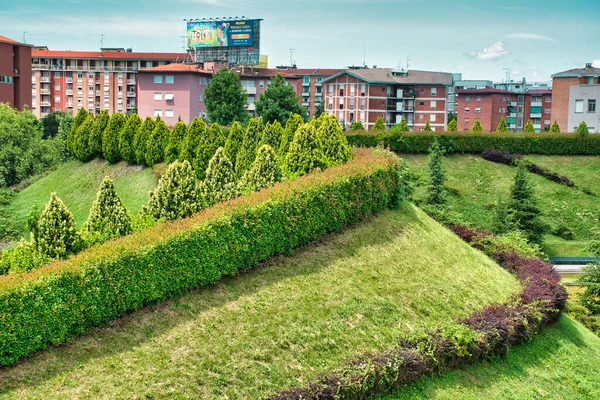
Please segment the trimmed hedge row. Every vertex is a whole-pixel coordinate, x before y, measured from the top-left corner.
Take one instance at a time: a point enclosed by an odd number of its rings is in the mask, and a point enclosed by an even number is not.
[[[542,326],[557,322],[565,307],[567,296],[565,288],[560,284],[560,277],[551,265],[540,259],[526,258],[512,251],[495,251],[491,256],[503,267],[518,277],[524,290],[504,304],[491,305],[459,322],[405,338],[401,338],[394,349],[378,354],[369,354],[349,362],[341,369],[328,375],[322,375],[306,386],[282,391],[267,398],[273,400],[344,399],[362,399],[390,392],[401,385],[409,383],[424,375],[494,356],[505,355],[509,345],[523,342],[534,336]],[[492,235],[488,233],[460,226],[450,226],[453,231],[464,240],[481,249],[477,242]]]
[[[513,134],[491,133],[454,133],[450,132],[440,133],[356,133],[346,134],[350,145],[360,147],[374,147],[383,142],[385,147],[389,147],[393,151],[399,153],[428,153],[435,137],[437,137],[441,147],[449,153],[457,152],[464,153],[480,153],[491,148],[521,154],[564,155],[600,155],[600,135],[591,135],[584,137],[573,134]]]
[[[399,159],[388,151],[356,149],[353,161],[277,185],[271,188],[218,205],[186,219],[156,225],[146,230],[93,247],[65,261],[58,261],[26,274],[0,277],[0,365],[8,365],[48,345],[62,343],[72,337],[150,303],[178,295],[188,290],[213,283],[226,275],[232,275],[272,256],[285,253],[384,208],[398,206],[403,196]]]

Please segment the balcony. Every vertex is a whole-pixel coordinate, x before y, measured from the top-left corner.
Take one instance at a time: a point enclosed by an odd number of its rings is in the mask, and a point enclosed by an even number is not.
[[[134,109],[137,106],[133,103],[129,103],[128,105],[127,103],[127,109],[130,110]]]
[[[40,89],[40,94],[45,95],[50,95],[50,90],[48,89]]]
[[[136,93],[134,92],[127,92],[127,97],[136,97]]]
[[[40,82],[45,83],[50,83],[51,79],[49,76],[43,76],[41,77],[40,78]]]
[[[65,79],[66,83],[73,83],[73,79],[71,78],[67,78]]]
[[[135,85],[136,83],[135,79],[127,79],[127,82],[126,80],[127,85]]]
[[[302,106],[307,107],[309,107],[310,106],[310,102],[308,101],[304,101],[306,102],[302,102]]]
[[[253,103],[249,104],[248,103],[247,110],[250,111],[255,111],[256,109],[255,104]]]
[[[512,130],[516,129],[516,125],[514,124],[508,124],[508,128]]]
[[[43,107],[50,107],[51,103],[48,101],[41,101],[40,104]]]
[[[531,113],[530,116],[530,118],[542,118],[542,114],[540,113]]]
[[[512,107],[516,107],[517,106],[517,102],[511,101],[513,102],[509,102],[508,105],[508,106]]]
[[[510,112],[512,113],[508,113],[508,117],[512,118],[516,118],[516,113],[514,112]]]
[[[541,124],[533,124],[534,129],[537,131],[541,131]]]
[[[542,101],[532,101],[530,105],[532,107],[542,107],[543,104]]]
[[[45,70],[50,69],[50,65],[46,64],[32,64],[32,69],[36,70]]]
[[[73,90],[71,90],[67,89],[66,92],[67,95],[73,95]]]
[[[67,103],[67,107],[69,108],[73,108],[73,103]]]
[[[245,89],[248,95],[255,95],[257,94],[257,90],[256,87],[245,87]]]
[[[310,80],[309,82],[303,81],[303,84],[301,85],[306,86],[310,86]]]

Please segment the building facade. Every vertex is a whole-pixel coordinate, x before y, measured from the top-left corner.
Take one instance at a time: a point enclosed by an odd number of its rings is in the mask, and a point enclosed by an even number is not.
[[[33,48],[30,58],[33,69],[30,78],[32,101],[32,109],[39,119],[52,112],[60,110],[77,113],[82,107],[92,114],[97,114],[102,110],[107,110],[111,113],[133,111],[137,109],[137,77],[139,70],[143,68],[157,66],[172,62],[185,60],[188,55],[181,53],[145,53],[133,52],[122,49],[103,49],[99,52],[63,51],[49,50],[45,47]]]
[[[31,46],[24,44],[0,35],[0,103],[7,103],[12,107],[17,108],[22,110],[25,107],[31,108],[32,104],[31,66]]]
[[[552,106],[552,115],[563,131],[573,132],[582,121],[585,121],[591,131],[597,132],[600,131],[600,126],[598,114],[598,105],[600,102],[600,68],[595,68],[590,64],[586,64],[585,68],[576,68],[553,75]]]
[[[324,95],[325,111],[336,116],[339,120],[348,123],[360,120],[366,129],[371,129],[378,117],[382,117],[388,128],[398,123],[405,118],[411,130],[416,131],[422,130],[428,121],[433,130],[442,131],[447,129],[448,105],[448,88],[453,85],[453,78],[451,73],[408,70],[408,71],[375,67],[371,69],[366,68],[345,70],[322,81],[325,88]]]
[[[323,86],[322,81],[342,71],[341,69],[328,69],[312,68],[304,69],[293,67],[278,67],[278,71],[287,71],[288,73],[299,77],[296,89],[296,93],[301,96],[301,104],[306,109],[309,116],[314,116],[318,107],[323,105]]]

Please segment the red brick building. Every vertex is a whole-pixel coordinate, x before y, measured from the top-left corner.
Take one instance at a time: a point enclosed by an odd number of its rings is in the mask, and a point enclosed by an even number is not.
[[[24,44],[0,35],[0,103],[9,103],[11,107],[22,109],[26,106],[31,108],[32,102],[31,69],[31,46]]]
[[[318,106],[323,104],[323,86],[322,81],[342,71],[341,69],[328,69],[310,68],[306,69],[292,68],[278,68],[279,71],[285,71],[300,78],[298,82],[296,90],[297,94],[302,96],[301,101],[302,105],[306,108],[309,116],[313,116]]]
[[[448,89],[453,85],[453,75],[449,73],[412,70],[408,71],[375,67],[371,69],[356,69],[344,70],[322,81],[325,87],[324,94],[325,111],[348,123],[358,120],[362,122],[366,129],[370,129],[380,115],[389,128],[405,118],[410,128],[414,131],[422,130],[428,121],[433,130],[442,131],[446,130],[448,109],[447,98]]]

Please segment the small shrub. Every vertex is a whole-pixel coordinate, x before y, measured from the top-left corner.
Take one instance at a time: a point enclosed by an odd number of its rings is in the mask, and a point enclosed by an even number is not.
[[[385,124],[381,116],[379,116],[371,129],[372,132],[386,132],[387,129]]]
[[[503,117],[501,117],[497,127],[496,130],[496,132],[503,133],[509,133],[510,131],[506,122],[506,119]]]
[[[589,134],[589,130],[587,124],[584,122],[586,121],[581,121],[581,122],[578,126],[575,133],[581,137],[587,137]]]
[[[560,133],[561,131],[559,126],[556,120],[555,120],[553,124],[551,126],[549,130],[550,133]]]
[[[2,270],[4,274],[9,273],[18,273],[27,272],[49,262],[51,260],[39,252],[33,242],[29,242],[22,238],[13,248],[3,250],[0,262],[0,270]]]
[[[277,156],[273,148],[267,145],[262,145],[257,152],[257,156],[250,168],[243,176],[238,185],[241,192],[248,193],[260,190],[274,185],[274,184],[282,180],[282,173],[277,160]]]
[[[423,129],[424,132],[432,132],[432,129],[430,124],[429,121],[427,121]]]
[[[110,116],[107,110],[103,110],[95,117],[94,123],[90,137],[89,142],[90,150],[94,158],[99,158],[103,156],[102,149],[102,139],[106,128],[110,120]]]
[[[61,200],[57,197],[55,193],[51,193],[50,199],[40,216],[38,227],[39,232],[37,241],[39,250],[42,254],[51,258],[65,258],[72,253],[76,253],[79,249],[81,244],[74,217]]]
[[[451,132],[457,132],[458,130],[457,121],[455,118],[448,123],[448,131]]]
[[[229,159],[225,156],[223,148],[219,147],[211,159],[206,172],[206,178],[202,186],[202,191],[206,202],[208,206],[237,197],[239,194],[232,165]]]
[[[183,143],[187,134],[187,125],[180,119],[176,124],[173,129],[170,133],[167,145],[165,149],[165,162],[169,164],[179,159]]]
[[[293,141],[290,146],[289,151],[285,158],[284,164],[284,168],[289,176],[302,176],[318,168],[323,169],[327,168],[327,160],[321,148],[317,139],[317,134],[313,123],[303,124],[300,128],[299,128]]]
[[[535,129],[531,121],[532,120],[528,120],[524,128],[523,132],[526,133],[535,133]]]
[[[561,222],[556,226],[552,229],[551,233],[556,236],[568,241],[571,241],[575,239],[575,235],[572,229],[563,222]]]
[[[350,128],[351,131],[363,131],[365,130],[364,126],[360,120],[356,120],[351,123]]]
[[[127,121],[119,136],[119,143],[118,141],[119,151],[122,159],[130,163],[136,163],[136,157],[134,143],[134,139],[135,135],[139,129],[142,124],[142,121],[138,114],[132,114],[127,120]]]
[[[283,137],[282,135],[281,145],[278,152],[280,158],[284,159],[289,150],[289,148],[294,139],[295,135],[299,128],[303,125],[304,121],[300,115],[292,113],[286,122]]]
[[[284,132],[284,128],[277,120],[272,123],[266,123],[264,134],[262,140],[260,141],[260,145],[267,145],[274,149],[279,149]],[[226,154],[227,156],[227,150],[225,147]]]
[[[83,162],[88,162],[93,158],[93,154],[91,150],[90,143],[90,137],[93,131],[94,119],[92,116],[88,116],[88,117],[80,126],[78,130],[77,130],[73,139],[73,154],[75,158]]]
[[[479,119],[476,119],[473,126],[472,125],[471,132],[477,133],[479,133],[483,132],[483,127],[482,127]]]
[[[346,138],[343,134],[342,130],[334,115],[327,114],[323,114],[319,119],[321,122],[317,130],[317,140],[327,160],[327,164],[330,166],[341,164],[346,162],[351,158],[352,154],[351,149],[347,142]]]
[[[524,163],[519,163],[513,184],[511,188],[511,199],[508,206],[511,224],[517,229],[523,231],[533,243],[541,243],[543,234],[547,228],[545,223],[542,220],[542,211],[538,206],[534,187],[527,178],[526,173],[526,168]]]

